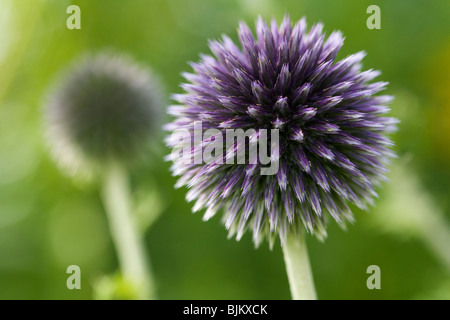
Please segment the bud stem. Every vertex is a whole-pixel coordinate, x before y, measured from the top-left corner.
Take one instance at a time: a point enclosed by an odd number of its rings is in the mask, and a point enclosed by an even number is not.
[[[132,204],[127,173],[124,167],[118,163],[112,162],[106,168],[103,182],[102,197],[109,222],[111,235],[116,248],[120,267],[122,274],[124,280],[135,288],[138,299],[155,299],[154,281],[151,276],[149,261],[143,246],[141,236],[132,215]]]
[[[287,236],[285,243],[282,246],[291,293],[293,300],[316,300],[317,298],[308,256],[306,243],[303,235],[300,236],[291,234]]]

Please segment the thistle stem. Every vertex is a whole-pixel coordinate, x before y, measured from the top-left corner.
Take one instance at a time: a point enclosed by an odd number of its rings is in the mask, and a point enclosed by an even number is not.
[[[111,163],[107,165],[103,182],[102,197],[109,222],[111,234],[117,253],[122,276],[126,283],[131,284],[136,290],[137,299],[155,299],[155,295],[154,282],[151,275],[149,264],[149,259],[143,247],[141,236],[138,229],[133,221],[131,197],[127,173],[124,167],[117,163]]]
[[[306,243],[303,234],[302,236],[288,235],[284,244],[282,247],[283,249],[285,263],[292,297],[293,300],[316,300],[317,298],[308,256]]]

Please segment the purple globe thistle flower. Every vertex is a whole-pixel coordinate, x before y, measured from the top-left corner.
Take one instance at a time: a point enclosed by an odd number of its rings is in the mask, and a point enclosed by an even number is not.
[[[189,186],[188,201],[196,200],[194,211],[206,208],[205,219],[209,219],[224,206],[223,221],[229,232],[239,240],[248,228],[253,229],[253,240],[257,246],[265,236],[272,243],[278,233],[283,243],[287,233],[299,233],[304,228],[322,239],[326,234],[325,225],[329,215],[340,224],[353,219],[349,203],[365,210],[376,195],[374,188],[385,177],[386,165],[393,154],[388,148],[393,144],[385,135],[395,129],[396,119],[384,116],[390,109],[385,105],[392,100],[391,96],[376,94],[386,88],[387,82],[370,82],[381,73],[373,70],[361,71],[364,52],[359,52],[339,61],[335,59],[344,41],[341,33],[335,30],[326,40],[321,23],[316,24],[308,31],[304,17],[294,27],[286,16],[279,27],[274,20],[269,27],[260,17],[256,24],[256,38],[246,24],[241,23],[238,33],[241,49],[226,36],[220,41],[210,41],[210,48],[214,56],[204,55],[199,63],[192,63],[193,73],[183,74],[189,83],[181,84],[186,93],[173,95],[178,104],[168,110],[176,119],[167,126],[167,130],[184,129],[194,134],[194,122],[201,121],[204,129],[217,128],[224,134],[227,129],[279,129],[279,169],[275,175],[261,175],[257,169],[262,165],[221,163],[217,161],[209,164],[187,163],[182,158],[173,158],[173,174],[181,176],[177,186]],[[175,139],[167,139],[169,147],[176,147]],[[193,157],[199,149],[194,147],[191,151]]]
[[[101,53],[93,55],[86,55],[81,59],[76,61],[58,80],[47,100],[45,114],[48,140],[57,161],[64,167],[75,173],[92,173],[94,167],[111,160],[118,161],[125,164],[135,160],[147,150],[150,141],[158,130],[158,119],[164,106],[163,102],[162,85],[152,72],[136,63],[129,57],[112,53]]]

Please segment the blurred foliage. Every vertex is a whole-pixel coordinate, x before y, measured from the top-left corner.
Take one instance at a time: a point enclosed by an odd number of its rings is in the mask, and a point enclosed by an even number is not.
[[[396,95],[392,113],[402,121],[399,132],[393,137],[399,157],[409,159],[408,164],[427,200],[421,212],[424,218],[438,207],[447,226],[450,218],[450,30],[450,3],[446,0],[429,1],[421,0],[374,1],[292,0],[144,0],[77,0],[0,0],[0,299],[88,299],[106,296],[114,285],[104,277],[115,272],[117,263],[96,184],[78,184],[61,174],[49,157],[44,139],[41,113],[48,87],[61,69],[83,53],[106,49],[122,51],[151,66],[163,79],[169,92],[179,92],[180,72],[190,70],[187,62],[197,60],[200,53],[208,53],[207,40],[225,33],[235,40],[238,21],[243,20],[252,24],[258,15],[280,21],[286,12],[295,21],[305,15],[310,23],[322,20],[328,33],[336,29],[342,30],[347,39],[339,57],[361,50],[368,52],[363,67],[379,69],[383,72],[382,79],[391,82],[386,93]],[[218,217],[207,223],[203,223],[199,214],[193,216],[184,198],[185,190],[173,190],[174,181],[162,156],[166,153],[161,138],[159,148],[149,163],[135,168],[132,178],[133,186],[138,192],[140,218],[150,222],[144,211],[155,207],[162,212],[145,236],[161,299],[290,299],[280,247],[270,251],[266,245],[255,251],[250,237],[246,236],[240,243],[228,239]],[[399,236],[404,228],[397,227],[394,207],[397,191],[405,201],[417,196],[413,188],[405,188],[400,174],[392,177],[388,197],[381,190],[377,205],[369,214],[356,212],[357,222],[344,231],[331,222],[328,237],[324,244],[309,238],[309,250],[319,299],[450,299],[449,273],[419,238]],[[72,264],[80,265],[82,273],[82,290],[66,289],[66,267]],[[366,268],[372,264],[380,265],[382,274],[382,289],[370,291],[366,287]],[[81,6],[82,30],[66,29],[67,8],[71,3]],[[366,9],[372,3],[381,7],[381,30],[368,30]],[[381,210],[390,212],[381,219],[372,218]],[[95,283],[104,283],[95,295],[92,288]],[[116,284],[119,289],[126,292],[126,287]]]

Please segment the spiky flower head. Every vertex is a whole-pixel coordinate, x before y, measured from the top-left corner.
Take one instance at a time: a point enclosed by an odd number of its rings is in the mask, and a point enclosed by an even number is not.
[[[253,239],[257,245],[267,236],[271,243],[279,233],[282,242],[288,232],[300,232],[305,228],[319,237],[326,236],[325,225],[329,215],[340,224],[353,219],[349,203],[365,209],[376,195],[374,188],[384,177],[387,162],[393,154],[388,148],[392,144],[385,134],[395,129],[396,119],[383,116],[390,110],[386,105],[392,100],[391,96],[375,95],[386,87],[386,82],[370,82],[381,73],[372,70],[362,71],[361,61],[365,55],[362,51],[336,62],[336,57],[343,43],[343,35],[337,30],[325,40],[322,23],[315,24],[308,32],[305,18],[293,26],[287,16],[279,27],[274,20],[269,26],[260,17],[256,24],[256,38],[246,24],[241,23],[238,31],[240,48],[225,35],[221,41],[210,41],[210,48],[214,56],[204,55],[199,63],[192,63],[194,72],[183,74],[188,81],[180,86],[186,91],[173,97],[180,105],[172,106],[169,111],[176,119],[166,127],[170,130],[182,128],[193,132],[195,121],[201,121],[205,129],[216,128],[225,134],[226,129],[279,129],[279,169],[275,175],[262,175],[251,164],[231,164],[214,162],[207,164],[187,163],[184,159],[173,158],[173,173],[181,176],[177,186],[187,185],[190,189],[187,195],[187,200],[197,200],[194,210],[206,208],[205,219],[212,217],[220,208],[224,207],[223,221],[231,234],[239,239],[249,227],[253,230]],[[175,141],[168,139],[169,146],[175,146]],[[192,153],[198,152],[196,148],[191,148]]]
[[[163,108],[162,89],[160,82],[150,70],[139,65],[127,56],[120,55],[110,52],[91,55],[86,55],[81,59],[75,62],[58,80],[47,100],[45,111],[47,134],[53,152],[58,162],[73,173],[78,172],[86,173],[96,166],[110,160],[126,163],[134,160],[145,151],[152,137],[158,130],[158,119]]]

